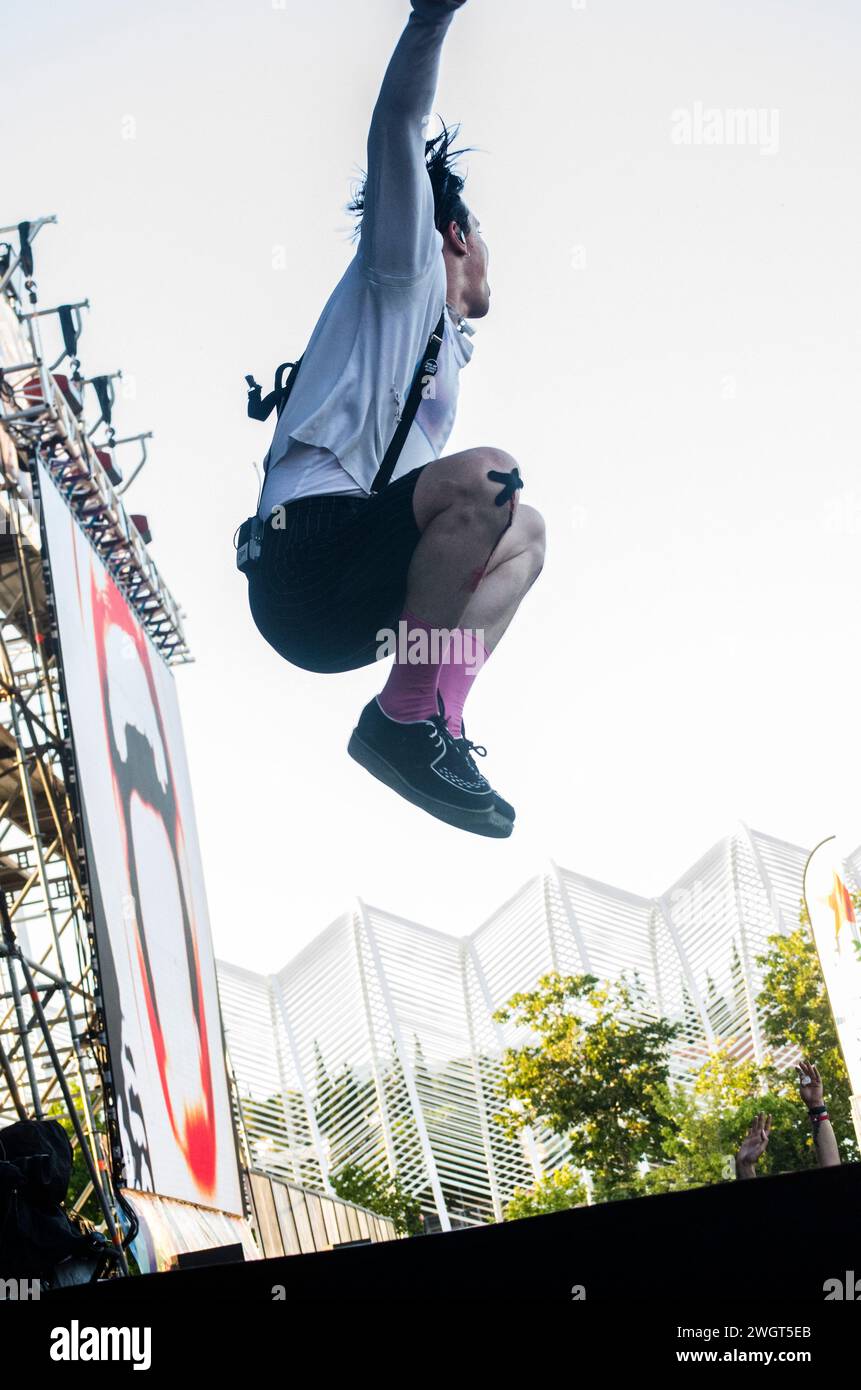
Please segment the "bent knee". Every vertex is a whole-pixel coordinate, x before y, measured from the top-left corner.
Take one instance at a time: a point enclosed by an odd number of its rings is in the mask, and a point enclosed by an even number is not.
[[[493,446],[481,446],[464,451],[463,458],[479,471],[485,472],[492,470],[496,471],[509,472],[517,466],[517,460],[508,452]]]
[[[424,517],[438,516],[442,512],[447,513],[449,521],[456,527],[493,527],[499,525],[499,510],[495,502],[501,491],[500,483],[489,478],[491,472],[509,472],[516,466],[516,460],[504,450],[485,446],[463,451],[459,454],[427,465],[416,489],[416,510],[421,526]]]
[[[494,502],[500,490],[499,482],[491,480],[488,475],[492,472],[510,472],[516,465],[514,458],[503,450],[487,447],[481,447],[465,451],[452,475],[453,488],[459,499],[483,502],[488,501]]]
[[[498,521],[498,509],[495,504],[501,489],[500,483],[487,476],[492,472],[509,472],[516,466],[513,458],[501,450],[486,448],[467,450],[459,457],[441,484],[441,492],[445,505],[465,519],[487,514]]]

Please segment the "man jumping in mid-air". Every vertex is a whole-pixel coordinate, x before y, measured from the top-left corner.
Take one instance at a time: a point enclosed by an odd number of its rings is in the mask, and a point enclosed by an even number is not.
[[[461,199],[464,181],[454,170],[450,131],[426,141],[424,123],[434,101],[442,43],[461,0],[411,0],[413,10],[386,72],[369,131],[366,178],[351,205],[361,219],[357,252],[323,310],[281,411],[270,448],[256,520],[259,547],[247,569],[252,616],[263,637],[290,662],[309,671],[340,672],[368,665],[394,646],[383,634],[396,634],[395,661],[382,691],[363,709],[348,750],[366,769],[416,806],[461,829],[501,838],[511,833],[515,813],[480,773],[462,726],[463,705],[478,669],[500,640],[543,565],[544,528],[540,513],[518,501],[521,482],[513,457],[498,448],[478,447],[441,457],[455,418],[459,372],[472,356],[470,320],[489,313],[488,252],[477,218]],[[380,477],[395,451],[398,458],[389,482]]]

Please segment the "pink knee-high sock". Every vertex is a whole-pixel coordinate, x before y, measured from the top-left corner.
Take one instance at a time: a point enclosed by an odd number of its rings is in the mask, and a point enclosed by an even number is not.
[[[435,637],[435,628],[405,609],[400,618],[395,662],[383,689],[377,698],[381,708],[386,715],[399,722],[413,722],[439,714],[437,691],[443,653],[439,651],[439,639]]]
[[[456,629],[452,634],[446,658],[440,669],[438,691],[442,698],[449,731],[456,737],[461,737],[463,728],[462,721],[463,709],[475,678],[490,654],[476,633],[469,629]]]

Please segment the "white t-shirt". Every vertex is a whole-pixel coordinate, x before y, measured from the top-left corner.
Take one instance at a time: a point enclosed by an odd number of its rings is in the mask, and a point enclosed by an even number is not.
[[[469,340],[475,330],[447,305],[443,339],[439,350],[437,372],[428,384],[392,475],[392,481],[440,456],[451,433],[456,413],[460,370],[470,359],[474,347]],[[305,443],[290,437],[282,458],[267,471],[258,511],[261,518],[269,515],[273,508],[306,496],[323,495],[368,496],[341,465],[334,453],[320,446]]]
[[[259,512],[309,492],[367,496],[396,427],[416,369],[441,314],[447,290],[442,237],[436,227],[433,192],[425,161],[427,112],[432,109],[443,39],[461,0],[411,0],[413,11],[388,66],[371,121],[361,231],[357,251],[325,305],[307,345],[291,395],[275,426]],[[394,476],[398,477],[440,455],[454,421],[459,371],[472,354],[460,320],[447,314],[433,398],[422,401]]]

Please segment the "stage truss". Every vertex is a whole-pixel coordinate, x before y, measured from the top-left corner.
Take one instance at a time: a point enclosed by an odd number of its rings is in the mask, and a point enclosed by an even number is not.
[[[84,378],[76,355],[83,303],[50,309],[37,308],[32,242],[52,217],[0,229],[0,289],[0,981],[0,1128],[18,1119],[53,1116],[70,1122],[90,1177],[76,1205],[94,1195],[123,1267],[120,1211],[124,1178],[99,981],[82,825],[48,562],[41,535],[36,459],[45,466],[166,662],[189,661],[179,610],[146,550],[146,519],[129,517],[121,500],[122,476],[116,461],[117,445],[137,442],[141,456],[132,478],[146,460],[146,434],[118,440],[112,427],[113,377]],[[40,324],[52,318],[61,329],[63,350],[52,358],[43,349]],[[98,419],[87,421],[87,385],[93,387]]]

